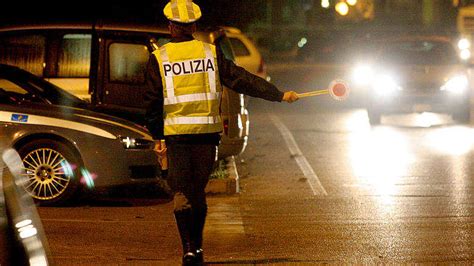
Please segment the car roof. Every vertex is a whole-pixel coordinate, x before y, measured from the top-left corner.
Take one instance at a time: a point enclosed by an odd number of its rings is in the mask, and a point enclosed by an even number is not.
[[[401,35],[403,36],[398,36],[382,38],[376,40],[376,41],[381,42],[395,42],[414,41],[423,41],[444,42],[448,42],[452,43],[453,39],[451,37],[442,35]]]
[[[241,30],[235,27],[227,26],[226,26],[221,27],[226,31],[230,33],[237,34],[241,34],[242,32]]]
[[[92,30],[94,29],[98,31],[126,31],[133,32],[154,33],[169,34],[169,30],[168,27],[162,26],[139,24],[114,23],[100,22],[96,23],[86,22],[79,22],[75,23],[71,22],[65,23],[50,23],[28,24],[19,24],[3,26],[0,26],[0,33],[16,32],[21,31],[50,30]],[[206,42],[213,43],[218,39],[226,35],[224,28],[219,26],[213,26],[211,27],[199,28],[195,37]]]
[[[47,22],[49,23],[27,24],[15,24],[3,26],[0,26],[0,32],[16,31],[27,30],[42,30],[63,29],[88,30],[92,29],[103,30],[115,30],[128,31],[147,32],[164,33],[168,33],[169,31],[167,27],[161,26],[148,25],[136,24],[114,23],[104,23],[100,22],[96,23],[86,22],[77,22],[57,23]]]
[[[58,23],[52,22],[29,24],[15,24],[0,26],[0,32],[18,31],[37,30],[55,30],[59,29],[66,30],[90,30],[94,29],[99,30],[108,30],[127,31],[142,32],[165,33],[169,33],[168,27],[163,25],[141,24],[120,23],[100,22],[95,23],[89,22],[74,22]],[[222,31],[223,27],[217,26],[212,27],[198,28],[198,32],[211,32]]]

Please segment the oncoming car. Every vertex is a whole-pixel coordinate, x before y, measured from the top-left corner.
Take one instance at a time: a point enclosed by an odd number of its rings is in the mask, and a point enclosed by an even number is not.
[[[153,182],[158,174],[158,160],[154,150],[154,142],[146,129],[131,122],[121,119],[79,108],[56,105],[65,102],[80,107],[82,100],[27,72],[12,66],[0,65],[0,115],[1,135],[10,141],[9,145],[18,151],[23,162],[28,179],[23,188],[38,202],[44,205],[61,204],[75,197],[83,190],[140,182]]]
[[[468,69],[461,59],[451,39],[440,36],[413,36],[409,37],[401,37],[388,39],[381,42],[372,64],[359,64],[354,71],[354,79],[358,86],[367,86],[367,108],[370,124],[379,124],[381,120],[381,115],[404,112],[432,112],[449,113],[457,122],[466,123],[470,118],[470,96],[471,92]]]

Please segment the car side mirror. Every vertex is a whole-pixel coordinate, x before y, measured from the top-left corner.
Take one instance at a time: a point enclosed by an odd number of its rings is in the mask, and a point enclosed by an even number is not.
[[[152,49],[152,51],[158,50],[159,48],[158,42],[157,39],[152,37],[152,38],[149,39],[149,43]]]

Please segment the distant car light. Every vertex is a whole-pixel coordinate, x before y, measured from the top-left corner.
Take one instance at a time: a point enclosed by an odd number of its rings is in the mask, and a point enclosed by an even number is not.
[[[301,48],[306,45],[307,41],[307,38],[303,37],[302,37],[298,43],[298,47]]]
[[[397,84],[397,83],[393,77],[393,76],[387,74],[383,74],[383,75],[376,76],[372,84],[372,86],[375,92],[380,95],[387,96],[392,95],[395,91],[403,89]]]
[[[327,9],[328,8],[330,7],[330,3],[329,0],[321,0],[321,5],[322,7]]]
[[[460,51],[460,57],[462,60],[466,60],[470,59],[471,55],[471,53],[469,49],[464,49]]]
[[[346,16],[349,12],[349,6],[344,2],[340,2],[335,5],[335,9],[338,14],[342,16]]]
[[[439,90],[451,92],[452,93],[459,94],[463,93],[467,90],[468,84],[468,78],[464,75],[458,75],[449,79]]]
[[[465,50],[470,48],[471,46],[471,44],[469,40],[465,38],[463,38],[458,41],[458,48],[461,50]]]
[[[354,82],[358,85],[367,85],[371,83],[373,78],[373,69],[368,65],[357,65],[353,72],[353,78]]]

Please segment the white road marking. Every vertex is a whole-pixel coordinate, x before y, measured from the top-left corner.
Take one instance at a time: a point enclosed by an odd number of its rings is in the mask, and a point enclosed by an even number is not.
[[[328,195],[326,191],[322,185],[318,177],[304,155],[303,155],[296,142],[292,134],[282,121],[275,115],[270,115],[270,117],[275,126],[277,127],[285,141],[292,157],[296,160],[297,163],[304,175],[307,179],[309,185],[314,195],[322,195],[326,196]]]

